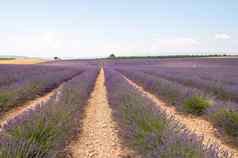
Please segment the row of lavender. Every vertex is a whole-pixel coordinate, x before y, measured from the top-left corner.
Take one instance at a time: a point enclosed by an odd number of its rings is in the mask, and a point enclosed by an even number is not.
[[[155,107],[151,101],[144,97],[136,90],[130,85],[127,82],[119,73],[109,68],[105,69],[106,80],[106,84],[108,92],[108,96],[109,102],[113,111],[113,115],[116,120],[119,124],[121,136],[122,136],[124,145],[138,152],[131,156],[136,157],[137,153],[143,157],[176,158],[180,157],[187,158],[210,158],[223,157],[225,158],[232,157],[232,154],[227,152],[223,151],[216,146],[206,146],[202,144],[202,138],[195,135],[189,131],[178,122],[172,118],[168,116],[166,116],[164,112],[159,109]]]
[[[173,58],[175,59],[167,58],[162,59],[160,58],[149,59],[149,58],[138,59],[134,58],[136,59],[110,59],[100,60],[106,63],[107,65],[111,67],[116,65],[117,66],[135,66],[133,65],[142,66],[153,66],[172,67],[192,67],[196,66],[203,67],[212,67],[216,66],[225,67],[237,67],[238,65],[238,59],[236,58]]]
[[[189,59],[170,59],[152,60],[147,59],[120,61],[121,60],[115,61],[110,61],[106,65],[124,67],[122,66],[137,68],[141,71],[154,75],[165,78],[169,80],[175,81],[182,84],[202,89],[207,92],[212,94],[223,100],[231,100],[238,101],[238,75],[237,71],[238,67],[238,59],[221,59],[217,58],[212,59],[204,58],[193,58]]]
[[[65,71],[65,67],[50,66],[52,65],[50,64],[46,65],[43,64],[39,65],[1,65],[0,68],[1,75],[0,78],[0,87],[7,87],[12,85],[10,84],[25,82],[23,81],[28,80],[37,79],[37,78],[42,76],[42,74],[46,74],[50,73],[55,72]]]
[[[127,76],[127,77],[143,87],[148,91],[152,93],[161,98],[171,105],[176,106],[176,109],[183,112],[190,113],[196,115],[202,115],[207,116],[210,121],[214,123],[214,124],[219,130],[221,134],[226,136],[224,139],[238,145],[238,111],[237,113],[238,108],[237,103],[231,102],[227,102],[220,100],[213,96],[199,89],[185,86],[176,82],[170,81],[163,78],[145,73],[136,69],[129,69],[122,68],[124,69],[118,69],[121,73]]]
[[[17,157],[22,158],[42,158],[65,157],[65,153],[62,150],[69,140],[71,135],[73,135],[75,130],[78,130],[79,122],[80,115],[83,107],[88,99],[90,93],[94,85],[98,71],[98,68],[89,68],[83,72],[83,73],[69,81],[64,84],[63,89],[50,99],[45,105],[37,106],[37,109],[30,110],[10,121],[7,125],[2,128],[4,129],[1,133],[0,153],[0,157],[9,158]]]
[[[224,100],[232,100],[238,102],[238,76],[237,69],[238,67],[151,67],[146,69],[141,69],[139,70],[152,75],[154,75],[160,77],[165,78],[172,81],[177,82],[186,86],[195,87],[203,90],[215,96],[219,99]]]
[[[2,113],[25,102],[25,101],[33,99],[50,91],[58,86],[63,82],[68,80],[75,76],[83,72],[83,67],[78,68],[76,64],[74,67],[53,66],[49,65],[1,65],[0,70],[1,75],[0,76],[0,112]]]

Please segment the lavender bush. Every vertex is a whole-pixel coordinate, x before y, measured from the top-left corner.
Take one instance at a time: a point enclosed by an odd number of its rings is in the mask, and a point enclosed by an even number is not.
[[[9,158],[17,157],[22,158],[47,158],[58,157],[62,156],[61,150],[62,150],[67,138],[72,132],[74,128],[78,128],[79,122],[79,115],[83,106],[86,102],[93,87],[96,77],[98,70],[97,68],[90,68],[80,75],[74,78],[68,82],[64,84],[63,90],[50,99],[51,100],[42,106],[38,106],[37,109],[31,110],[12,120],[4,127],[4,131],[2,133],[0,148],[0,157]]]
[[[230,140],[236,144],[238,144],[238,112],[236,111],[231,111],[224,109],[220,109],[219,111],[215,112],[212,116],[212,120],[219,128],[223,129],[222,133],[223,132],[227,134],[233,138]]]
[[[202,145],[202,138],[198,137],[186,129],[179,123],[172,118],[164,115],[166,114],[159,109],[155,107],[151,101],[144,97],[124,80],[120,74],[116,72],[106,68],[105,75],[106,73],[106,84],[108,92],[108,96],[109,102],[113,110],[113,115],[121,127],[120,131],[125,144],[134,149],[143,157],[174,158],[182,157],[185,158],[208,158],[225,157],[229,157],[226,152],[219,150],[212,146],[208,147]],[[220,157],[217,153],[221,153]]]
[[[0,77],[0,87],[7,87],[17,82],[17,83],[21,83],[25,81],[26,80],[31,80],[36,79],[45,75],[46,74],[58,72],[72,71],[72,68],[71,70],[68,68],[64,66],[54,66],[49,64],[47,65],[42,64],[40,65],[1,65],[0,70],[0,71],[2,75]],[[76,67],[72,67],[73,69],[77,69]]]
[[[219,99],[226,100],[231,100],[238,101],[238,96],[237,98],[238,90],[238,84],[237,80],[238,76],[234,75],[237,68],[233,67],[224,68],[222,67],[201,67],[203,68],[195,67],[196,68],[190,67],[186,68],[166,67],[158,67],[156,68],[152,68],[144,70],[141,70],[146,73],[167,79],[171,81],[177,82],[182,84],[186,86],[195,87],[203,90],[215,96]]]
[[[211,102],[205,98],[200,96],[194,96],[192,97],[191,97],[185,100],[183,107],[183,108],[186,112],[191,113],[195,115],[199,115],[203,114],[205,110],[211,106]]]
[[[196,89],[194,89],[188,88],[178,84],[174,84],[171,82],[162,78],[155,77],[144,73],[142,72],[131,69],[116,69],[119,71],[130,79],[134,81],[145,88],[147,90],[153,93],[157,96],[163,97],[161,98],[165,100],[170,104],[176,106],[179,110],[183,110],[181,105],[185,102],[187,98],[190,98],[194,96],[203,96],[202,92]]]
[[[225,100],[230,100],[237,101],[238,87],[238,77],[237,72],[238,66],[238,62],[237,58],[232,59],[226,58],[180,58],[176,59],[136,59],[118,60],[114,60],[108,61],[107,65],[111,67],[118,67],[122,68],[123,67],[137,69],[152,75],[164,78],[168,80],[177,82],[183,84],[187,86],[195,87],[203,90],[214,95],[220,99]]]
[[[149,75],[142,72],[131,69],[125,70],[127,69],[118,69],[121,73],[125,75],[130,79],[134,81],[145,88],[145,89],[162,98],[171,105],[175,105],[178,110],[194,114],[199,115],[203,114],[208,116],[212,122],[218,122],[219,120],[215,121],[212,118],[213,114],[221,109],[225,109],[235,111],[237,111],[238,105],[230,102],[225,102],[218,100],[214,97],[210,95],[210,96],[202,91],[195,88],[188,87],[169,81],[165,79]],[[228,132],[224,132],[224,126],[219,126],[220,132],[228,134],[227,141],[232,142],[237,146],[237,141],[230,141],[233,140],[237,140],[237,136],[232,135]],[[199,101],[200,103],[198,104],[198,101],[190,101],[194,98],[203,98]],[[226,121],[227,119],[227,115],[224,115]],[[237,132],[238,128],[233,129]],[[217,123],[214,125],[218,127]]]
[[[57,87],[61,83],[70,79],[78,75],[83,72],[83,68],[71,67],[52,66],[34,65],[20,67],[10,65],[8,66],[4,65],[1,69],[2,73],[9,72],[3,77],[1,76],[0,82],[4,80],[5,81],[9,80],[5,78],[10,78],[11,83],[5,84],[0,87],[0,112],[4,112],[23,103],[28,100],[33,99],[44,94]]]

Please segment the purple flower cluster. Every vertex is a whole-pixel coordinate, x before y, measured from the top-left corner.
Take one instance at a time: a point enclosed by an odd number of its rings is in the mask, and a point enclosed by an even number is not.
[[[153,105],[151,101],[144,97],[136,90],[130,85],[127,82],[118,72],[111,70],[113,69],[106,68],[105,72],[106,78],[106,84],[108,92],[108,96],[109,102],[113,111],[113,115],[118,122],[120,126],[120,132],[124,139],[124,143],[130,147],[135,147],[136,151],[144,157],[175,158],[181,157],[185,158],[198,157],[214,158],[223,157],[231,157],[232,154],[222,150],[218,148],[214,145],[208,146],[204,146],[202,143],[202,137],[199,137],[188,130],[178,122],[172,118],[165,115],[165,113]]]
[[[161,98],[171,105],[177,106],[176,107],[176,109],[183,112],[187,111],[185,108],[184,104],[193,98],[196,98],[196,96],[202,96],[202,98],[206,99],[205,102],[210,102],[210,106],[204,109],[204,112],[200,114],[202,114],[207,115],[211,122],[215,122],[215,125],[218,126],[216,122],[220,122],[222,120],[216,120],[214,121],[213,117],[215,112],[216,113],[224,109],[228,111],[238,111],[238,107],[236,102],[232,102],[220,100],[213,96],[208,94],[203,91],[196,88],[188,87],[178,83],[166,80],[166,79],[147,74],[143,72],[137,70],[131,69],[118,69],[118,72],[119,71],[130,79],[132,80],[143,87],[148,91]],[[229,132],[225,132],[226,133],[227,133],[228,138],[227,138],[230,142],[234,142],[234,144],[237,144],[237,140],[238,140],[237,136],[233,135],[230,139],[230,135]],[[217,127],[221,133],[225,133],[224,132],[223,125],[222,127]],[[229,118],[224,118],[224,120],[228,119]],[[237,131],[238,129],[233,129]]]
[[[63,82],[69,80],[83,72],[86,67],[79,67],[78,65],[70,66],[62,67],[64,66],[41,65],[18,65],[20,66],[12,65],[4,65],[0,67],[0,112],[4,112],[23,103],[28,100],[33,99],[50,91],[58,86]]]
[[[160,59],[162,60],[156,59],[146,59],[130,60],[122,61],[120,60],[116,61],[112,61],[107,64],[112,67],[118,67],[123,68],[121,67],[136,69],[147,73],[156,76],[160,77],[183,84],[186,86],[196,87],[214,95],[220,99],[227,100],[231,100],[238,101],[238,96],[237,98],[238,90],[238,75],[237,71],[238,67],[238,58],[230,59],[223,59],[193,58],[188,59]]]
[[[94,85],[98,71],[98,68],[91,68],[86,69],[83,73],[64,83],[63,88],[52,97],[50,99],[47,103],[41,105],[34,109],[29,110],[18,116],[14,119],[10,121],[3,127],[3,131],[1,132],[0,153],[0,157],[20,157],[29,158],[34,157],[39,158],[43,158],[59,156],[68,136],[73,132],[74,128],[78,128],[79,124],[79,116],[82,110],[82,109],[89,97],[89,95]],[[26,148],[24,147],[29,146]]]
[[[161,98],[171,105],[176,106],[177,110],[184,111],[199,111],[204,110],[200,113],[208,116],[209,120],[215,125],[220,133],[226,136],[225,140],[236,145],[237,145],[238,139],[237,134],[233,134],[238,132],[237,125],[236,116],[238,112],[238,106],[236,100],[237,95],[236,94],[235,89],[238,79],[237,73],[236,73],[238,65],[237,59],[204,59],[169,59],[157,60],[157,64],[153,63],[151,65],[145,64],[138,64],[132,60],[130,66],[129,64],[125,65],[121,64],[107,64],[119,71],[130,79],[143,87],[148,91]],[[224,118],[218,120],[219,117],[213,117],[225,110],[227,115],[220,115]],[[196,107],[197,101],[201,103],[200,107]],[[194,108],[192,109],[185,109],[187,108]],[[146,59],[145,62],[149,62]],[[191,105],[185,105],[189,103]]]
[[[234,67],[187,67],[183,68],[173,67],[159,67],[155,68],[141,69],[141,71],[142,71],[149,74],[167,79],[172,81],[177,82],[186,86],[195,87],[201,89],[218,97],[218,99],[227,100],[231,100],[238,101],[238,96],[237,98],[238,90],[238,76],[236,72],[238,68]]]

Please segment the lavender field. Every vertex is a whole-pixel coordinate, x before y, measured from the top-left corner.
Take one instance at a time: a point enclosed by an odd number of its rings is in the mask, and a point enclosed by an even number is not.
[[[32,65],[0,65],[0,71],[0,158],[113,158],[214,158],[238,158],[238,58],[176,58],[174,59],[105,59],[83,60],[65,60],[53,61]]]

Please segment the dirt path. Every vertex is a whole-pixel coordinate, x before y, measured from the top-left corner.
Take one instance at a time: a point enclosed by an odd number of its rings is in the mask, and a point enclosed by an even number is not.
[[[174,116],[174,118],[180,122],[191,131],[195,133],[199,136],[203,136],[205,138],[204,139],[203,143],[207,145],[215,144],[222,149],[227,151],[232,154],[233,152],[234,154],[232,158],[237,158],[238,156],[238,150],[229,146],[225,144],[217,137],[216,136],[216,129],[211,123],[206,120],[203,119],[203,118],[187,116],[177,113],[175,107],[165,105],[167,104],[155,96],[148,92],[143,89],[143,88],[127,78],[128,77],[123,76],[128,82],[130,84],[134,87],[146,97],[153,101],[160,109],[165,111],[168,116]]]
[[[85,110],[85,118],[83,119],[82,132],[77,140],[71,143],[70,148],[73,158],[119,158],[123,152],[122,146],[120,145],[120,141],[117,134],[118,130],[116,129],[116,125],[112,118],[111,110],[108,103],[106,93],[106,89],[104,85],[104,72],[102,68],[96,81],[95,86]]]
[[[57,97],[63,87],[63,82],[61,85],[50,92],[46,94],[43,96],[31,101],[29,101],[23,105],[21,106],[19,106],[7,112],[2,116],[1,115],[0,122],[0,133],[3,129],[4,125],[5,125],[10,121],[24,114],[24,112],[25,112],[31,109],[35,109],[37,106],[41,106],[45,104],[52,96],[56,95],[56,100],[57,98]]]

